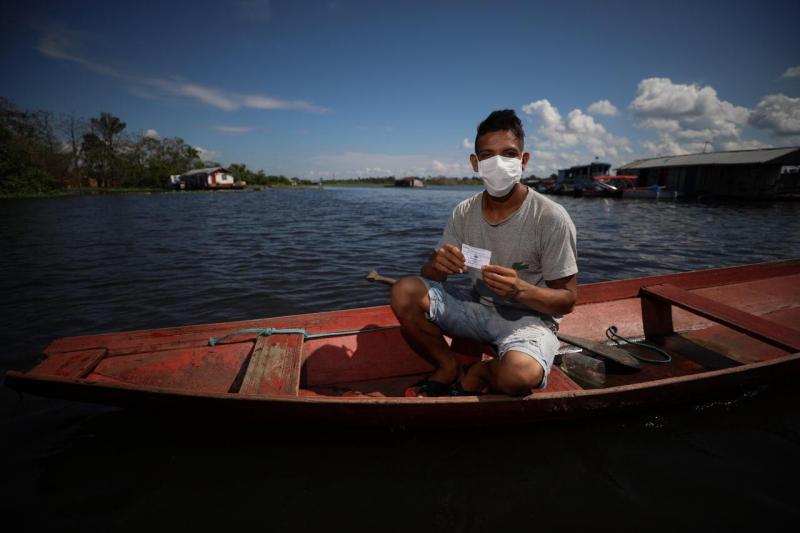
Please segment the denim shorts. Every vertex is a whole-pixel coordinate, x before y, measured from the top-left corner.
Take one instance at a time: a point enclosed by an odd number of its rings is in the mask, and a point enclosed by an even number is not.
[[[438,326],[442,331],[450,336],[468,338],[488,343],[494,346],[500,359],[509,351],[522,352],[534,358],[544,369],[544,377],[538,388],[544,388],[555,356],[559,348],[560,344],[555,334],[556,327],[553,322],[545,321],[534,311],[492,307],[479,302],[471,290],[419,277],[428,288],[430,307],[425,317]]]

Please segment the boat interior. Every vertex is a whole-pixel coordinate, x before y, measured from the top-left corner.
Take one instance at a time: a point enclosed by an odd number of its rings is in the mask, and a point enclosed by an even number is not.
[[[107,384],[197,394],[349,398],[372,397],[403,397],[408,386],[430,374],[432,366],[415,354],[404,339],[389,306],[374,307],[246,321],[56,339],[45,349],[46,358],[24,376],[78,380],[87,384]],[[645,339],[670,354],[669,364],[642,363],[637,370],[583,350],[581,354],[605,364],[600,379],[589,379],[565,365],[567,355],[581,350],[565,343],[543,389],[533,394],[555,393],[630,385],[724,369],[776,359],[800,351],[800,260],[583,285],[574,311],[561,321],[560,331],[590,341],[607,343],[606,330],[612,324],[626,338]],[[463,366],[496,356],[489,346],[473,341],[452,338],[451,347]],[[624,349],[645,359],[662,357],[641,346],[628,344]]]

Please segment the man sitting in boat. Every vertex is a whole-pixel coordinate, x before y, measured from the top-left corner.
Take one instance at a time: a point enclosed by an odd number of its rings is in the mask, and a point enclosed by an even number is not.
[[[513,395],[528,395],[535,389],[544,387],[559,344],[555,334],[560,316],[572,311],[577,295],[576,231],[573,222],[563,207],[519,182],[531,155],[524,151],[524,133],[521,122],[513,110],[499,110],[491,113],[478,127],[474,154],[469,155],[473,170],[481,176],[486,189],[455,206],[439,243],[421,270],[422,277],[404,277],[396,283],[392,292],[392,308],[400,323],[403,335],[416,352],[437,367],[432,374],[409,389],[408,396],[474,395],[486,390]],[[493,345],[498,356],[473,365],[463,373],[443,335],[479,340]],[[447,281],[448,276],[468,274],[472,288],[459,287]]]

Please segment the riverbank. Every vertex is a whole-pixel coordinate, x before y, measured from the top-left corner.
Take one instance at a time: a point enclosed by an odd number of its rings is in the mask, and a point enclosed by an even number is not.
[[[0,200],[7,199],[48,198],[82,196],[97,196],[108,195],[173,193],[177,192],[186,193],[242,192],[257,192],[270,189],[319,189],[321,185],[313,184],[290,185],[278,184],[270,185],[249,185],[242,189],[202,189],[183,191],[177,191],[173,189],[150,188],[86,188],[81,191],[73,189],[65,190],[37,191],[14,193],[0,193]],[[351,188],[391,188],[392,185],[368,182],[360,183],[356,180],[333,182],[324,181],[321,187]],[[477,188],[482,187],[482,183],[434,183],[427,186],[427,188],[473,187]]]
[[[65,190],[36,191],[12,193],[0,193],[0,199],[48,198],[74,196],[96,196],[112,194],[147,194],[165,192],[171,191],[159,188],[110,188],[106,189],[94,188],[87,188],[82,190],[69,189]]]
[[[203,193],[226,192],[255,192],[268,189],[286,189],[317,188],[316,185],[254,185],[239,189],[199,189],[179,191],[174,189],[152,188],[86,188],[81,191],[73,189],[65,190],[38,191],[14,193],[0,193],[0,199],[52,198],[60,197],[138,194],[183,193]]]

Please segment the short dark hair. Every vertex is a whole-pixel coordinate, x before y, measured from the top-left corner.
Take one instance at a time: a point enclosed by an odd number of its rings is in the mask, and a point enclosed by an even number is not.
[[[477,154],[478,148],[478,138],[487,133],[498,131],[511,131],[519,141],[520,149],[524,151],[524,131],[520,120],[512,109],[495,110],[484,120],[478,125],[474,149]]]

